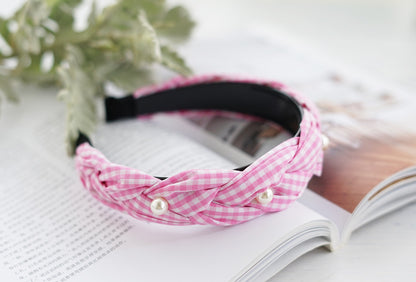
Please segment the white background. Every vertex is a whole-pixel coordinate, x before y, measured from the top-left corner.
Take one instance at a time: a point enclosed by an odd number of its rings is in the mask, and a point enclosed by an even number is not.
[[[292,0],[278,1],[266,0],[248,1],[178,0],[174,3],[184,3],[198,23],[194,36],[199,37],[212,36],[221,33],[231,33],[235,30],[255,27],[269,31],[275,28],[284,31],[305,44],[335,60],[343,63],[384,80],[395,82],[404,87],[416,92],[416,1],[406,0],[315,0]],[[325,249],[318,249],[302,257],[290,265],[275,277],[271,281],[416,281],[416,205],[412,205],[374,222],[353,234],[352,238],[344,248],[334,253],[330,253]],[[0,0],[0,14],[6,16],[23,1],[8,1]]]

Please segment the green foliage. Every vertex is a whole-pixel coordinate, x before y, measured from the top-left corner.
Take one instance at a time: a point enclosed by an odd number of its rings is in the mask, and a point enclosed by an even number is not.
[[[162,17],[157,20],[154,24],[157,33],[172,40],[177,41],[181,41],[187,39],[192,31],[193,23],[190,19],[190,17],[186,9],[180,6],[176,6],[167,11],[162,16]]]
[[[78,136],[78,131],[91,133],[93,131],[96,119],[95,100],[94,98],[96,94],[96,86],[95,82],[89,73],[86,66],[87,63],[83,54],[80,48],[70,45],[66,49],[66,56],[65,60],[66,64],[59,67],[58,69],[58,73],[63,84],[63,89],[59,92],[58,97],[62,99],[66,104],[67,108],[66,118],[67,122],[66,140],[68,140],[69,144],[74,144]],[[69,150],[73,150],[70,146]]]
[[[161,62],[164,66],[184,75],[189,75],[191,74],[191,70],[187,67],[183,59],[172,49],[168,46],[162,46],[161,49],[161,58],[162,58]]]
[[[169,44],[179,42],[188,38],[194,24],[186,10],[182,6],[168,7],[164,0],[119,0],[114,4],[101,10],[93,3],[86,28],[81,31],[74,30],[74,11],[84,1],[80,0],[28,0],[14,15],[6,19],[0,18],[0,39],[7,48],[0,48],[0,95],[12,101],[17,99],[13,90],[12,81],[17,79],[26,82],[44,85],[57,85],[62,88],[58,95],[66,103],[67,113],[67,125],[66,129],[68,152],[73,153],[74,143],[80,130],[89,136],[94,129],[96,118],[96,98],[102,96],[105,84],[110,82],[127,91],[131,91],[140,86],[152,82],[148,67],[154,64],[160,64],[182,75],[188,75],[192,73],[183,60]],[[43,67],[47,57],[51,63],[47,68]],[[16,63],[11,67],[6,63],[13,59]]]
[[[0,75],[0,93],[2,93],[8,100],[13,102],[17,102],[17,96],[14,90],[13,89],[11,81],[6,76],[2,75]],[[1,95],[0,97],[0,103],[1,101]]]

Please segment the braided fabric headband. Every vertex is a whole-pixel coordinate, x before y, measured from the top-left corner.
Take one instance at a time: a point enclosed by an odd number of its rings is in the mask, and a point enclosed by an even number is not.
[[[288,90],[282,84],[275,82],[233,78],[221,76],[201,76],[190,78],[178,78],[161,85],[152,86],[139,89],[132,95],[121,99],[107,98],[106,105],[107,121],[150,114],[165,111],[212,110],[236,112],[277,122],[294,136],[278,145],[248,166],[234,170],[214,169],[195,169],[181,172],[169,177],[155,177],[136,169],[112,163],[99,151],[92,146],[88,137],[81,133],[78,139],[76,153],[76,164],[83,186],[97,199],[112,208],[125,212],[138,219],[170,225],[190,225],[194,224],[231,225],[241,223],[267,213],[281,211],[285,209],[301,195],[313,175],[320,175],[322,167],[322,142],[317,111],[313,104],[303,97]]]

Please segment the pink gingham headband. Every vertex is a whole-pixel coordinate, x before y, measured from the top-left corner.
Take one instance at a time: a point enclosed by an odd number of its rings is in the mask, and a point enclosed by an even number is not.
[[[244,222],[264,214],[284,210],[301,195],[313,175],[321,175],[323,152],[319,121],[316,108],[307,99],[286,89],[282,84],[275,82],[233,78],[221,76],[200,76],[191,78],[178,78],[161,85],[152,86],[139,89],[132,95],[122,98],[106,98],[106,121],[152,114],[168,111],[207,110],[234,112],[257,117],[275,122],[290,132],[292,137],[274,148],[246,167],[232,170],[216,169],[195,169],[184,171],[169,177],[155,177],[136,169],[112,163],[99,151],[91,145],[89,138],[81,132],[78,139],[76,153],[76,164],[83,185],[95,198],[112,208],[125,212],[138,219],[170,225],[189,225],[194,224],[231,225]]]

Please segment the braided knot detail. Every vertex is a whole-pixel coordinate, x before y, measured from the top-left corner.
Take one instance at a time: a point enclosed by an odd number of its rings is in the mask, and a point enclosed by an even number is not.
[[[138,219],[172,225],[190,225],[194,224],[231,225],[244,222],[266,213],[282,211],[299,198],[313,175],[320,175],[322,167],[322,144],[319,124],[316,109],[312,107],[304,107],[303,119],[300,125],[301,134],[282,143],[258,159],[243,171],[216,169],[197,169],[180,172],[164,180],[159,179],[137,169],[111,163],[101,152],[86,143],[79,146],[76,152],[76,166],[84,187],[97,199],[112,208],[125,212]],[[139,90],[135,95],[145,95],[155,91],[209,81],[224,80],[230,81],[229,77],[205,76],[188,79],[177,79],[161,86]],[[158,197],[165,199],[169,205],[168,211],[162,215],[155,216],[150,209],[151,202]],[[256,196],[269,188],[273,190],[274,197],[268,205],[262,205],[255,200]],[[272,82],[260,82],[265,83],[281,90],[283,85]],[[239,81],[260,83],[258,81],[233,79],[232,81]],[[303,105],[304,99],[297,95],[293,95]]]

